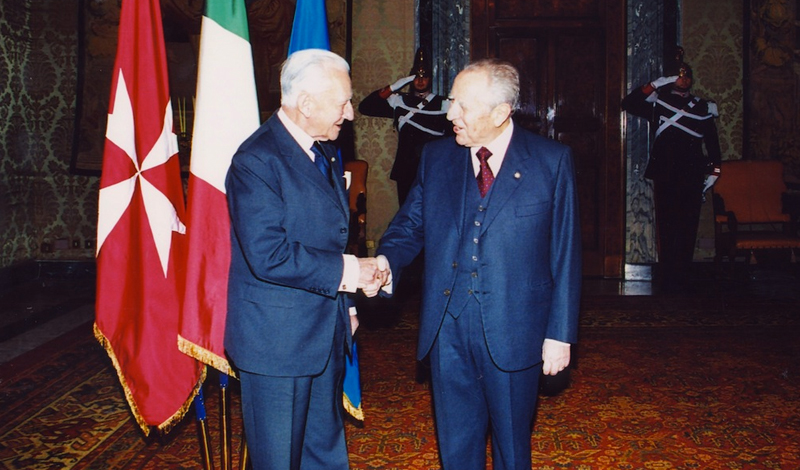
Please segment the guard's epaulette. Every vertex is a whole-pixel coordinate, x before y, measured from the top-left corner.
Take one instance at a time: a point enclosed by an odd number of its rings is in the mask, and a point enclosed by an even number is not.
[[[711,101],[713,100],[708,100],[707,103],[707,107],[709,114],[713,115],[715,117],[719,117],[718,107],[716,103],[717,102]]]

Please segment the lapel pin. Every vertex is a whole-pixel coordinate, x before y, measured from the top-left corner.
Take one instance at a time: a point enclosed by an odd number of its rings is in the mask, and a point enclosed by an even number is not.
[[[516,179],[520,179],[521,177],[521,173],[518,171],[514,173],[514,178]]]

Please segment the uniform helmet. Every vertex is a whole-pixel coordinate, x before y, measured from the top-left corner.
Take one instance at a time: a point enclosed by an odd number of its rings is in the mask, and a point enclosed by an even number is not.
[[[416,75],[422,77],[432,78],[431,66],[430,62],[424,49],[421,46],[416,52],[414,63],[410,72],[410,75]]]

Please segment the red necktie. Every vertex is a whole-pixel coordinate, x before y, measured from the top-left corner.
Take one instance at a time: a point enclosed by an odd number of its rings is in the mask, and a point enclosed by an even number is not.
[[[487,162],[488,158],[493,154],[486,148],[482,147],[476,152],[480,163],[480,170],[476,177],[481,197],[484,197],[489,190],[494,180],[494,176],[492,171]]]

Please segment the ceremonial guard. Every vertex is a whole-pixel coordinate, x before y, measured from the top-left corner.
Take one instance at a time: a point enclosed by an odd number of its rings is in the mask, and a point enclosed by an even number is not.
[[[423,48],[418,48],[410,75],[373,92],[362,101],[358,108],[360,113],[367,116],[392,118],[398,135],[398,146],[390,177],[397,185],[399,203],[402,205],[415,178],[423,145],[445,135],[452,135],[451,126],[446,118],[449,102],[442,96],[432,93],[432,75],[431,66],[425,55]],[[398,91],[410,83],[412,88],[406,93]]]
[[[705,193],[715,182],[720,175],[721,154],[718,135],[714,120],[718,115],[716,103],[691,94],[693,75],[691,67],[682,61],[682,50],[679,49],[677,75],[659,78],[633,90],[622,102],[622,108],[629,113],[649,120],[654,138],[649,161],[644,176],[654,182],[655,211],[658,234],[658,267],[655,279],[666,289],[678,287],[687,277],[687,272],[693,257],[701,207]]]

